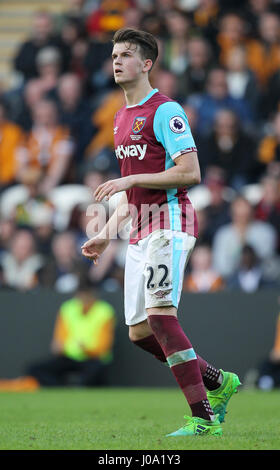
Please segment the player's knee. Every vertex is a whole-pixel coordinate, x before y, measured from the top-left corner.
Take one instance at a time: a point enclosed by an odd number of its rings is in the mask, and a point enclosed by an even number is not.
[[[130,326],[128,332],[129,340],[132,342],[136,341],[135,340],[135,335],[132,329],[131,328]]]
[[[137,328],[131,327],[129,329],[129,338],[131,342],[134,342],[139,340],[142,339],[141,331],[140,333]]]
[[[147,308],[148,320],[149,323],[149,316],[152,315],[170,315],[177,316],[177,308],[176,308],[173,306],[160,306],[156,307],[153,307]]]
[[[143,322],[142,322],[139,324],[131,326],[129,326],[129,337],[130,341],[135,342],[140,340],[152,334],[152,332],[149,325],[147,321]]]

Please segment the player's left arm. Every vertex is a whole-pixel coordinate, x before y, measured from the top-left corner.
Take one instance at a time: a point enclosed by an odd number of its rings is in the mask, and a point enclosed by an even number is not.
[[[145,188],[156,189],[167,189],[191,186],[200,183],[201,179],[199,162],[198,161],[197,152],[193,151],[187,153],[183,153],[174,160],[175,166],[159,173],[151,174],[144,174],[132,175],[133,186],[137,186]]]
[[[176,158],[174,161],[175,165],[171,168],[159,173],[152,173],[131,175],[113,180],[109,180],[98,187],[94,195],[96,200],[100,201],[104,198],[109,199],[115,193],[129,189],[135,186],[153,189],[167,189],[183,187],[199,184],[201,180],[199,162],[198,163],[197,152],[184,153]]]

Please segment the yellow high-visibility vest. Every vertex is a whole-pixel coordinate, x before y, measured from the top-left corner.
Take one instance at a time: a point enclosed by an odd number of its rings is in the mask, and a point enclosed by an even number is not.
[[[67,337],[65,338],[64,349],[64,353],[69,357],[76,360],[82,361],[89,358],[85,353],[81,346],[82,345],[89,350],[93,350],[100,342],[100,335],[103,335],[104,327],[110,321],[114,321],[115,315],[113,307],[108,303],[102,300],[98,300],[93,304],[91,308],[87,313],[83,313],[83,304],[79,298],[73,298],[63,303],[60,309],[60,314],[67,331]],[[109,350],[103,352],[99,359],[105,362],[109,362],[112,358],[112,343],[109,347]]]

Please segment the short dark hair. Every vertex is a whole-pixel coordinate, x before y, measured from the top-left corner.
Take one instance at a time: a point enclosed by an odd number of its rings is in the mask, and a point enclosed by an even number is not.
[[[154,64],[158,56],[158,45],[156,40],[154,36],[148,32],[131,28],[122,28],[117,31],[114,35],[113,40],[113,44],[122,43],[126,43],[138,45],[140,49],[140,52],[143,58],[152,60],[153,64]]]

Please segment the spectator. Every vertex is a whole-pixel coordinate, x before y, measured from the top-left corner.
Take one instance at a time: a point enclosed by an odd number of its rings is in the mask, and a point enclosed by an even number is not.
[[[262,193],[263,195],[260,201],[257,205],[255,209],[255,218],[269,223],[274,227],[278,234],[278,252],[280,249],[280,185],[280,181],[279,177],[275,177],[271,175],[267,175],[263,177],[261,182],[262,186]]]
[[[68,231],[72,232],[75,236],[75,250],[79,255],[80,251],[80,247],[88,240],[87,231],[89,223],[90,223],[89,218],[87,215],[87,207],[83,206],[82,204],[78,204],[72,209],[67,228]],[[82,260],[82,254],[81,257]]]
[[[273,119],[271,131],[269,135],[267,135],[260,140],[258,150],[258,155],[257,153],[258,160],[264,169],[273,163],[280,163],[280,112],[277,112]]]
[[[2,253],[9,250],[9,248],[10,242],[14,235],[16,230],[16,226],[14,220],[11,218],[5,218],[1,217],[0,222],[0,256],[1,258]]]
[[[175,99],[181,101],[183,97],[181,97],[177,95],[178,91],[177,83],[176,81],[176,77],[173,73],[168,70],[164,69],[157,69],[154,76],[154,83],[156,87],[157,87],[162,94],[170,97],[175,100]]]
[[[198,226],[198,231],[199,235],[196,244],[196,246],[201,245],[211,245],[211,239],[209,235],[208,230],[211,225],[211,221],[208,218],[208,216],[205,209],[202,208],[198,210],[196,209],[197,220]]]
[[[91,140],[95,130],[91,119],[92,113],[91,107],[83,96],[81,83],[78,77],[73,74],[66,74],[61,76],[58,85],[57,93],[59,102],[58,106],[61,124],[69,129],[75,145],[73,156],[77,163],[78,162],[82,161],[84,156],[85,151]]]
[[[197,7],[194,12],[194,24],[202,33],[205,38],[211,42],[211,44],[215,46],[218,27],[218,21],[221,13],[220,2],[217,0],[200,0]]]
[[[80,80],[84,86],[85,89],[88,93],[88,71],[85,65],[85,60],[88,53],[89,47],[88,41],[85,36],[81,35],[76,40],[72,46],[71,53],[71,59],[69,68],[71,72],[75,74]]]
[[[280,32],[279,28],[280,24],[279,19],[277,14],[269,11],[265,11],[259,16],[258,23],[258,27],[259,39],[249,39],[246,33],[246,24],[243,18],[239,15],[235,13],[225,14],[221,21],[219,34],[217,40],[221,48],[220,61],[222,65],[226,64],[230,52],[234,47],[239,46],[245,47],[246,53],[246,61],[250,69],[255,73],[260,85],[264,86],[269,78],[273,75],[279,67],[280,63],[280,47],[279,38]]]
[[[77,287],[79,279],[78,274],[81,271],[85,277],[86,276],[87,268],[85,264],[80,261],[77,253],[75,235],[70,231],[57,234],[53,237],[52,244],[52,251],[51,256],[40,274],[40,280],[43,286],[50,287],[54,287],[55,290],[62,293],[72,293]]]
[[[63,43],[60,37],[55,34],[51,15],[46,11],[42,10],[35,13],[33,19],[32,33],[30,38],[21,45],[14,61],[15,69],[22,73],[25,81],[38,76],[38,71],[36,63],[37,53],[43,48],[48,46],[57,47],[61,53],[62,63],[62,70],[66,70],[68,66],[69,56],[69,50]]]
[[[62,303],[57,316],[51,347],[52,356],[43,362],[32,364],[26,367],[25,375],[16,379],[0,380],[0,391],[33,391],[43,387],[75,386],[84,387],[93,387],[99,385],[106,385],[108,364],[112,361],[113,355],[112,351],[114,339],[115,325],[115,313],[113,307],[107,302],[98,298],[93,292],[91,287],[82,284],[74,297]]]
[[[197,126],[198,132],[206,136],[212,129],[217,112],[223,109],[229,109],[236,113],[236,114],[242,122],[243,126],[249,126],[252,122],[252,114],[248,104],[244,99],[233,98],[228,92],[227,77],[225,70],[221,68],[213,68],[209,74],[206,85],[206,92],[200,95],[193,95],[188,99],[187,104],[196,107],[198,114],[198,122]]]
[[[20,105],[15,118],[16,123],[22,128],[24,132],[29,132],[31,129],[33,124],[33,120],[32,118],[35,108],[40,101],[44,98],[45,92],[42,81],[37,78],[36,79],[32,79],[27,82],[24,88],[22,97]]]
[[[109,33],[116,31],[124,26],[124,15],[125,11],[129,8],[132,2],[129,0],[125,0],[113,1],[107,2],[102,0],[96,9],[92,11],[92,13],[88,15],[86,23],[86,27],[88,32],[92,37],[101,36],[104,34]]]
[[[190,274],[187,275],[184,281],[183,290],[187,291],[198,292],[212,292],[220,290],[224,288],[224,284],[223,280],[219,274],[213,269],[212,264],[212,257],[211,250],[210,246],[204,245],[198,245],[194,250],[190,260],[191,270]]]
[[[112,152],[114,149],[114,144],[113,125],[115,113],[124,105],[123,94],[121,90],[115,90],[110,93],[108,93],[99,107],[93,114],[92,118],[93,124],[97,129],[97,131],[86,150],[86,155],[90,158],[94,158],[104,150],[108,149]]]
[[[177,85],[181,94],[187,97],[192,94],[198,93],[202,93],[204,90],[208,73],[210,68],[211,54],[211,49],[209,43],[202,37],[194,37],[189,40],[187,47],[187,57],[188,61],[186,69],[183,74],[180,74]]]
[[[39,272],[44,263],[42,256],[36,252],[35,241],[31,232],[27,230],[17,230],[11,241],[10,250],[2,253],[1,258],[0,266],[2,273],[3,285],[5,286],[22,290],[30,290],[37,286],[39,281]]]
[[[210,193],[210,203],[206,206],[204,210],[206,218],[208,222],[205,230],[205,234],[210,243],[212,244],[214,236],[218,229],[224,225],[230,223],[230,204],[226,196],[226,191],[227,189],[225,176],[224,171],[217,167],[208,167],[206,173],[205,177],[204,182]]]
[[[141,9],[131,6],[124,11],[123,15],[124,27],[139,29],[141,29],[141,23],[143,15]]]
[[[98,157],[91,161],[85,168],[83,179],[83,184],[90,190],[93,195],[98,186],[108,180],[113,179],[119,177],[118,173],[113,172],[109,164],[107,168],[107,163]],[[108,216],[109,206],[108,201],[103,201],[102,204],[105,209],[106,213],[105,215]],[[99,163],[102,164],[104,163],[104,167],[101,166],[99,170]],[[93,234],[89,236],[93,237]]]
[[[47,210],[38,213],[34,223],[33,233],[36,240],[36,244],[38,248],[38,252],[44,256],[44,259],[48,259],[49,255],[51,251],[51,244],[54,232],[54,228],[51,211]],[[41,272],[40,270],[39,277],[39,281],[41,282],[40,276]]]
[[[227,71],[227,81],[229,93],[233,98],[246,100],[249,104],[253,115],[258,117],[258,109],[260,97],[260,92],[258,83],[254,74],[248,67],[245,46],[236,46],[230,50],[226,59],[225,64]]]
[[[182,106],[186,114],[192,133],[195,143],[197,148],[200,149],[201,143],[201,137],[197,130],[198,120],[198,116],[197,109],[193,106],[189,105],[186,103],[182,102],[181,106]],[[199,152],[199,159],[202,179],[204,176],[205,167],[201,159],[201,156]]]
[[[69,130],[58,123],[58,115],[57,108],[54,102],[49,100],[41,100],[33,110],[33,126],[27,137],[26,144],[22,153],[22,167],[27,166],[41,168],[44,176],[41,186],[42,193],[46,193],[51,189],[64,181],[71,162],[73,151],[73,143],[70,138]]]
[[[252,40],[249,45],[247,51],[247,59],[249,67],[254,71],[259,81],[262,86],[266,85],[268,79],[280,68],[280,20],[278,14],[268,11],[266,11],[260,15],[259,22],[259,29],[260,39]]]
[[[215,114],[213,132],[201,142],[200,151],[200,156],[203,167],[214,166],[223,170],[225,177],[225,184],[239,190],[244,185],[255,181],[257,170],[255,141],[242,129],[241,124],[234,112],[228,109],[221,109]]]
[[[247,25],[249,35],[252,37],[258,37],[258,24],[260,15],[267,11],[272,9],[271,0],[249,0],[245,8],[246,25]],[[274,2],[273,11],[276,6]]]
[[[57,86],[59,77],[61,70],[61,57],[60,53],[58,49],[53,47],[45,47],[38,52],[36,59],[38,74],[44,93],[50,98],[55,98],[55,90]]]
[[[89,168],[89,169],[85,174],[83,184],[91,189],[92,193],[93,194],[100,184],[102,184],[106,181],[107,177],[107,174],[103,172],[93,168]]]
[[[67,15],[62,19],[61,34],[62,38],[64,42],[68,47],[70,51],[69,66],[69,72],[75,73],[80,79],[84,83],[86,82],[88,74],[84,63],[86,55],[88,51],[88,37],[85,28],[84,22],[82,18],[84,16],[80,10],[80,18],[78,15],[72,16]]]
[[[87,53],[85,57],[85,64],[88,74],[88,88],[98,101],[103,98],[105,94],[115,88],[115,84],[113,76],[113,71],[111,55],[112,51],[112,44],[110,35],[104,35],[100,38],[96,37],[90,41]]]
[[[54,15],[54,19],[56,28],[60,33],[65,23],[69,20],[75,20],[80,23],[84,23],[88,14],[91,13],[95,8],[96,10],[99,0],[68,0],[67,5],[67,9],[60,14]]]
[[[158,41],[163,37],[165,36],[165,26],[162,18],[159,14],[154,11],[152,11],[145,14],[144,15],[142,19],[140,29],[144,30],[152,34],[157,37]]]
[[[226,12],[221,18],[219,22],[219,31],[216,38],[217,43],[220,49],[219,57],[219,61],[221,65],[225,66],[228,56],[232,49],[237,47],[242,46],[246,47],[248,44],[248,40],[246,28],[246,23],[243,17],[238,13],[234,11]]]
[[[19,176],[19,181],[27,190],[28,195],[25,201],[16,206],[13,218],[18,227],[24,227],[34,229],[40,225],[52,225],[52,221],[54,216],[54,206],[45,195],[42,195],[40,191],[40,185],[42,178],[42,174],[39,168],[25,168]]]
[[[118,291],[122,285],[123,279],[122,277],[124,273],[124,264],[119,264],[118,256],[124,245],[127,249],[127,243],[119,240],[112,240],[110,245],[100,257],[100,261],[97,265],[91,264],[89,271],[89,277],[92,283],[97,286],[105,290],[110,291]],[[123,271],[121,276],[120,271]],[[123,260],[120,261],[122,263]]]
[[[254,292],[262,288],[276,286],[273,282],[268,279],[266,279],[262,265],[259,260],[254,249],[249,245],[244,245],[242,249],[240,263],[237,269],[233,275],[228,279],[227,286],[231,289],[239,289],[246,292]]]
[[[185,72],[187,65],[187,52],[189,33],[191,25],[190,18],[183,12],[174,10],[168,10],[164,15],[167,33],[167,38],[163,42],[163,47],[161,61],[162,67],[170,71],[179,77]]]
[[[18,159],[19,153],[18,155],[19,150],[23,143],[24,135],[19,126],[9,121],[6,116],[7,116],[6,108],[4,104],[0,102],[0,136],[1,134],[0,143],[0,192],[6,187],[16,182],[19,168]]]
[[[260,116],[262,120],[263,127],[266,128],[266,122],[273,120],[274,116],[280,109],[280,70],[277,70],[275,74],[272,75],[269,79],[266,87],[264,87],[263,91],[260,98],[259,111]]]
[[[277,244],[277,235],[275,230],[269,223],[253,220],[253,210],[249,202],[243,196],[237,196],[232,203],[231,210],[232,222],[220,228],[215,234],[213,242],[213,259],[214,267],[221,276],[225,278],[231,277],[239,265],[243,246],[248,243],[255,251],[257,256],[261,260],[275,256]]]
[[[177,12],[176,6],[174,0],[154,0],[156,1],[152,2],[154,10],[154,11],[159,12],[161,12],[162,15],[165,15],[169,13],[174,10],[176,10]]]
[[[63,40],[65,44],[69,44],[68,45],[71,50],[76,41],[79,37],[87,37],[87,36],[84,30],[84,22],[82,18],[77,15],[73,16],[68,14],[64,18],[63,24],[62,24],[60,33]]]

